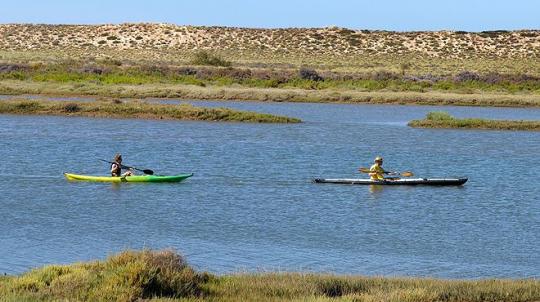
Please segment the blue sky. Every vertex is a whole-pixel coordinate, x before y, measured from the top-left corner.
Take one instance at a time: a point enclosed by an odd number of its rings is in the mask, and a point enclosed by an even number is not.
[[[534,0],[450,0],[444,1],[430,0],[382,0],[376,1],[354,0],[274,0],[270,1],[226,0],[196,0],[188,1],[176,0],[89,0],[85,1],[71,0],[0,0],[0,23],[93,24],[135,22],[161,22],[185,25],[215,25],[266,28],[285,27],[321,27],[333,25],[357,29],[378,29],[403,31],[412,30],[438,30],[442,29],[476,31],[502,29],[540,29],[540,1]]]

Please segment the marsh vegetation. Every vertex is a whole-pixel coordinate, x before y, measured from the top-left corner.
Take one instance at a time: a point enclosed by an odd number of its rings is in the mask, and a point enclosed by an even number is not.
[[[215,275],[204,272],[198,272],[189,266],[184,258],[173,251],[145,251],[125,251],[109,257],[104,261],[96,261],[66,265],[51,265],[35,269],[17,276],[6,276],[0,279],[0,295],[4,301],[138,301],[142,299],[153,301],[410,301],[414,302],[445,301],[518,301],[523,302],[540,300],[540,283],[535,280],[442,280],[422,278],[393,278],[294,273],[272,273]]]
[[[241,111],[225,108],[212,108],[198,107],[188,104],[157,104],[140,101],[122,101],[113,99],[109,101],[81,102],[73,102],[34,100],[8,100],[0,102],[0,114],[42,115],[82,116],[89,117],[116,118],[170,119],[181,120],[214,121],[241,122],[268,123],[299,123],[299,119],[254,112]]]
[[[431,112],[427,114],[425,119],[411,121],[408,125],[412,127],[425,128],[446,128],[469,129],[480,129],[503,130],[540,131],[540,121],[531,121],[519,120],[515,121],[511,120],[492,120],[476,118],[468,118],[462,119],[456,118],[445,112]]]

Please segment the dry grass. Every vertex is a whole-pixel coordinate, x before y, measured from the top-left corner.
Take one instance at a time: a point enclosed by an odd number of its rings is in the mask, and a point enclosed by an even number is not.
[[[400,278],[318,275],[312,274],[258,274],[256,275],[240,275],[226,276],[211,280],[209,290],[212,295],[217,297],[215,301],[353,301],[357,302],[396,301],[424,302],[437,301],[507,301],[535,301],[540,298],[539,282],[532,280],[490,280],[472,281]]]

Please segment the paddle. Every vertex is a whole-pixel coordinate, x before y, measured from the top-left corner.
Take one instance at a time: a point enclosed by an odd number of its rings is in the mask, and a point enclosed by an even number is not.
[[[152,175],[155,173],[151,170],[147,169],[141,169],[134,167],[128,166],[121,164],[121,167],[127,169],[132,169],[143,172],[143,173],[148,175]],[[112,164],[115,162],[113,162],[101,159],[98,160]]]
[[[404,177],[411,177],[415,175],[413,173],[409,171],[404,171],[406,172],[387,172],[387,174],[398,174]],[[359,167],[359,171],[363,173],[372,173],[369,168],[365,168],[361,167],[360,169]]]

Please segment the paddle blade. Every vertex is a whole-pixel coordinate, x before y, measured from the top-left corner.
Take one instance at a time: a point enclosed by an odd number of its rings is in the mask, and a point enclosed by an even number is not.
[[[152,170],[146,169],[142,171],[144,172],[142,173],[149,175],[153,175],[154,173]]]
[[[402,172],[401,175],[401,176],[406,177],[411,177],[415,175],[413,173],[409,171],[404,171],[406,172]]]

